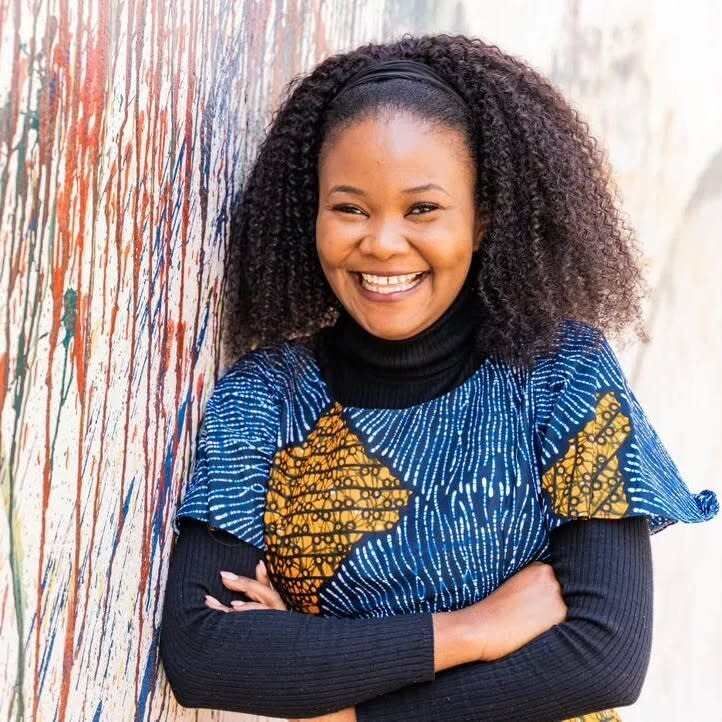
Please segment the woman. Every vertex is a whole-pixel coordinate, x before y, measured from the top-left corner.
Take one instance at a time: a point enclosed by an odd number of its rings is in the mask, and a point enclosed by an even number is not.
[[[633,703],[641,691],[651,651],[652,581],[650,535],[678,521],[699,523],[718,513],[717,499],[710,490],[691,494],[632,392],[604,333],[638,320],[642,285],[632,235],[618,215],[601,153],[583,123],[547,81],[519,61],[476,39],[435,35],[370,45],[326,59],[307,76],[294,82],[267,135],[244,190],[234,243],[240,282],[228,334],[243,346],[239,359],[219,380],[207,404],[198,438],[193,474],[173,524],[178,537],[169,568],[160,650],[167,677],[180,704],[329,722],[360,720],[502,720],[619,719],[614,707]]]

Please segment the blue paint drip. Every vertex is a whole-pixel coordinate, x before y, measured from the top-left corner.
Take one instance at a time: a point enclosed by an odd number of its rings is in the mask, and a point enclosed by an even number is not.
[[[130,502],[136,478],[132,478],[129,484],[125,499],[121,508],[120,523],[114,534],[112,548],[105,575],[106,584],[108,589],[110,588],[113,567],[125,520],[127,516]],[[100,643],[101,647],[104,642],[106,631],[105,623],[101,629]],[[107,616],[107,600],[103,606],[103,617]],[[101,659],[99,655],[96,665],[96,675]]]
[[[164,481],[158,490],[157,501],[152,520],[151,551],[151,557],[154,557],[160,539],[164,538],[166,510],[169,494],[172,487],[171,483],[175,461],[173,453],[173,435],[169,435],[163,467],[164,471],[161,477]],[[189,387],[185,400],[180,404],[177,415],[176,427],[180,436],[183,431],[187,409],[192,399]]]
[[[45,680],[53,655],[53,650],[58,631],[58,622],[60,613],[64,607],[64,596],[59,596],[55,598],[50,615],[51,620],[50,631],[50,637],[47,639],[43,648],[40,664],[40,684],[38,688],[38,693],[42,693],[45,684]]]
[[[140,690],[134,717],[134,722],[141,722],[144,720],[147,701],[154,689],[157,675],[157,667],[159,640],[159,632],[158,628],[154,628],[153,635],[149,647]]]
[[[193,354],[193,358],[194,364],[197,359],[204,342],[207,330],[210,310],[210,304],[206,304],[204,316],[194,345]]]
[[[122,515],[124,519],[127,516],[130,502],[133,489],[135,481],[135,478],[133,478],[130,483],[123,505],[122,510]],[[116,539],[116,545],[118,540]]]
[[[56,628],[53,626],[49,640],[47,640],[42,652],[42,656],[41,660],[40,669],[39,692],[42,692],[47,672],[48,672],[49,663],[52,658],[52,651],[56,640],[57,632]]]

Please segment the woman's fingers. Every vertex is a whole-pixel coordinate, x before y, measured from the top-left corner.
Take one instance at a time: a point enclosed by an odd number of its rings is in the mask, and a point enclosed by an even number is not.
[[[250,602],[237,600],[232,601],[230,607],[223,604],[218,600],[210,595],[206,595],[206,606],[223,612],[242,611],[254,609],[272,609],[286,611],[286,605],[271,584],[264,561],[260,560],[256,567],[257,579],[237,575],[229,571],[220,571],[224,586],[233,591],[241,592],[255,601]]]
[[[269,607],[261,603],[251,602],[247,602],[235,600],[231,602],[234,611],[245,611],[251,609],[270,609]]]
[[[257,580],[266,585],[273,588],[268,576],[264,560],[260,560],[256,567],[256,576]]]
[[[205,604],[210,608],[224,612],[233,612],[244,611],[248,609],[271,609],[262,603],[244,602],[235,600],[231,602],[231,607],[224,605],[214,597],[210,595],[205,595]]]
[[[233,609],[224,605],[218,600],[214,597],[210,595],[205,595],[205,602],[206,606],[219,611],[226,612],[234,611]]]
[[[224,586],[234,591],[242,592],[253,599],[273,609],[286,610],[286,607],[280,596],[273,587],[254,579],[237,575],[227,571],[220,572]]]

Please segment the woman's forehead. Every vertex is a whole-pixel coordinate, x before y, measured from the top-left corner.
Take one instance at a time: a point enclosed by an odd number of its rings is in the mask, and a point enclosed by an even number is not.
[[[470,159],[460,131],[426,122],[408,114],[394,114],[384,118],[371,117],[354,123],[335,134],[319,161],[320,174],[328,184],[344,183],[353,185],[352,176],[371,178],[378,176],[394,179],[406,188],[431,183],[443,186],[458,182],[468,182]]]

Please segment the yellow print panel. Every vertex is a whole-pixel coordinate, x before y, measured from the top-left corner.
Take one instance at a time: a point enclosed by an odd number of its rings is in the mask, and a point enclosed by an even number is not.
[[[621,412],[621,405],[614,392],[610,391],[600,396],[595,409],[595,418],[587,423],[576,436],[570,438],[568,448],[561,458],[551,466],[542,478],[542,487],[550,496],[553,510],[557,515],[572,518],[619,518],[624,516],[629,507],[623,476],[620,469],[619,450],[631,432],[630,418]]]
[[[264,523],[269,575],[274,586],[292,609],[309,614],[320,614],[319,590],[335,573],[362,537],[371,533],[387,533],[395,527],[412,494],[388,468],[368,455],[361,440],[347,424],[342,415],[342,407],[336,401],[317,423],[302,443],[279,451],[273,461],[266,498]]]

